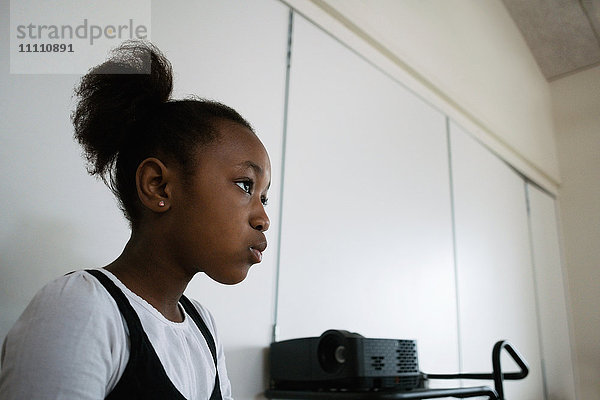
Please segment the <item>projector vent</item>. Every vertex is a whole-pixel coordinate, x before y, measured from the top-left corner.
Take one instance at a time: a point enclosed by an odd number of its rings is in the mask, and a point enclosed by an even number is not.
[[[417,356],[416,343],[413,341],[398,340],[398,347],[396,350],[396,365],[398,374],[413,373],[418,372],[418,363]]]
[[[416,342],[409,340],[371,339],[364,342],[364,364],[366,369],[367,376],[379,377],[377,376],[405,376],[414,374],[419,372],[418,367],[418,359],[416,346]]]
[[[375,370],[380,371],[385,367],[385,363],[382,361],[386,358],[383,356],[374,356],[372,357],[371,358],[372,362],[371,365]]]

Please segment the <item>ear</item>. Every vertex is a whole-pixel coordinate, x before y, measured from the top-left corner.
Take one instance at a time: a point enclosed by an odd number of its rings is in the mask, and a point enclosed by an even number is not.
[[[136,172],[136,182],[138,197],[143,205],[148,209],[155,212],[160,213],[164,212],[170,209],[171,191],[172,182],[170,182],[170,172],[163,162],[156,158],[151,157],[144,160],[140,163]]]

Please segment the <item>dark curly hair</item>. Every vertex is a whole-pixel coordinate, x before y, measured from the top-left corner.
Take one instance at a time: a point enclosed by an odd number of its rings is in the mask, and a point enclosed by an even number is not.
[[[179,163],[184,173],[191,174],[195,163],[195,152],[199,145],[205,145],[218,139],[217,124],[221,121],[237,122],[253,131],[249,123],[233,109],[218,102],[197,98],[178,100],[170,99],[173,81],[171,64],[157,48],[148,42],[130,41],[115,49],[107,61],[89,71],[82,79],[75,91],[79,101],[71,117],[75,130],[74,137],[83,148],[88,162],[88,173],[101,177],[116,196],[125,215],[133,228],[139,222],[141,206],[137,194],[135,176],[138,165],[148,157],[170,157]]]

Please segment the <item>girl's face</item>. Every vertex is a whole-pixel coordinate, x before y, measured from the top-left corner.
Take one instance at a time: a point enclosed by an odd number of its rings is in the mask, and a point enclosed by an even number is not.
[[[264,208],[271,177],[271,169],[268,155],[263,145],[253,132],[241,125],[233,122],[223,122],[219,124],[220,136],[213,144],[201,148],[197,154],[198,161],[195,174],[185,181],[181,180],[177,191],[173,192],[171,235],[173,256],[179,259],[179,264],[192,272],[202,271],[216,281],[227,284],[234,284],[244,280],[251,265],[260,262],[267,243],[264,233],[269,227],[270,222]]]

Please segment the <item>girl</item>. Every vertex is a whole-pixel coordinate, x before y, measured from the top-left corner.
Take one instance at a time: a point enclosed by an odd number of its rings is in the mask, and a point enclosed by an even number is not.
[[[264,208],[270,183],[270,163],[266,150],[249,125],[235,110],[216,102],[203,100],[171,100],[172,73],[170,64],[156,48],[147,43],[129,42],[117,49],[111,58],[85,75],[76,91],[79,101],[72,116],[76,138],[83,147],[88,160],[90,173],[102,177],[116,196],[131,227],[131,237],[120,256],[104,268],[78,271],[58,279],[41,289],[7,336],[3,346],[0,391],[0,399],[231,399],[222,345],[216,336],[215,324],[209,312],[199,304],[182,295],[195,273],[203,272],[220,283],[235,284],[244,280],[251,265],[260,262],[267,244],[264,233],[270,226]]]

